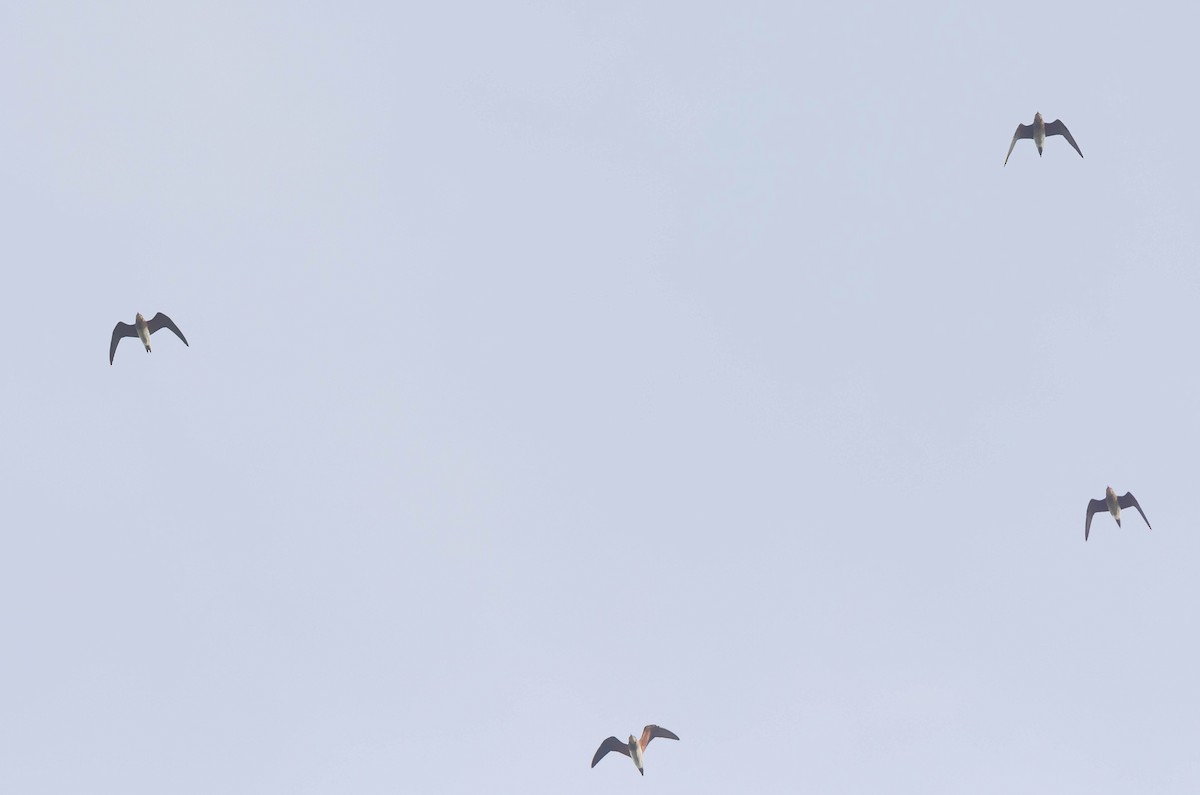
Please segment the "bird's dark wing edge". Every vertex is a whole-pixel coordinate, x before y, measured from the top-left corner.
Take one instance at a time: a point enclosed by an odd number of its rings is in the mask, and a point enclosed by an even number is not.
[[[185,346],[188,346],[188,342],[183,334],[171,319],[163,313],[159,312],[153,318],[148,321],[147,326],[151,334],[164,327],[169,329],[184,342]]]
[[[1066,126],[1059,120],[1046,124],[1046,136],[1061,135],[1066,138],[1070,145],[1083,157],[1081,150]]]
[[[1089,503],[1087,516],[1085,526],[1085,543],[1088,539],[1093,515],[1098,512],[1107,510],[1107,504],[1104,500],[1092,499]]]
[[[591,763],[591,767],[595,767],[598,762],[607,754],[612,751],[617,751],[629,756],[630,754],[628,747],[615,736],[610,736],[602,743],[595,754]]]
[[[1137,509],[1148,527],[1152,529],[1149,522],[1136,499],[1130,492],[1128,492],[1117,499],[1120,507],[1124,509],[1131,506]]]
[[[1014,148],[1017,141],[1023,138],[1033,138],[1033,125],[1029,125],[1019,124],[1014,135],[1004,162],[1006,164]]]
[[[666,729],[656,725],[651,724],[644,727],[643,735],[641,739],[641,745],[644,750],[652,739],[657,738],[664,738],[678,740],[678,736]]]
[[[121,322],[118,322],[114,328],[112,335],[110,346],[110,366],[112,365],[117,347],[121,339],[125,337],[137,337],[136,328],[132,325]]]

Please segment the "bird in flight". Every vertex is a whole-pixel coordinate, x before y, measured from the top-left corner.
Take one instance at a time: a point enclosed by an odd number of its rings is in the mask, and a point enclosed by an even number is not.
[[[1032,125],[1019,124],[1013,138],[1005,160],[1005,166],[1018,139],[1032,138],[1041,157],[1045,140],[1048,136],[1059,135],[1064,136],[1073,148],[1083,157],[1082,152],[1067,128],[1060,120],[1046,123],[1041,113],[1037,111]]]
[[[122,322],[117,323],[113,330],[110,347],[110,365],[112,365],[117,347],[121,339],[125,337],[139,337],[147,352],[151,351],[150,335],[164,327],[170,329],[187,346],[187,341],[183,334],[171,319],[163,313],[159,312],[147,322],[141,313],[137,313],[133,326]]]
[[[595,767],[598,762],[607,754],[612,751],[618,752],[630,757],[641,774],[644,775],[643,764],[643,754],[650,741],[657,737],[679,740],[678,736],[672,732],[656,725],[646,725],[640,739],[630,735],[628,742],[624,742],[613,736],[608,737],[601,745],[592,760],[591,767]]]
[[[1129,492],[1119,497],[1110,485],[1106,490],[1106,499],[1090,499],[1085,526],[1085,543],[1088,538],[1093,515],[1098,512],[1107,511],[1113,516],[1118,526],[1121,526],[1120,513],[1121,509],[1135,507],[1150,529],[1149,522],[1134,496]]]

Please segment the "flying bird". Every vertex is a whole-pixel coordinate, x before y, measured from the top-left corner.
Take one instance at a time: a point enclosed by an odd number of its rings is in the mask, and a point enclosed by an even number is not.
[[[620,740],[614,736],[610,736],[601,744],[594,757],[591,764],[593,768],[607,754],[612,751],[619,752],[630,757],[640,773],[644,776],[643,763],[644,750],[652,739],[658,737],[679,740],[678,736],[672,732],[656,725],[646,725],[640,740],[631,735],[627,743]]]
[[[1132,493],[1127,493],[1119,497],[1110,485],[1106,490],[1105,500],[1093,499],[1089,502],[1085,528],[1085,543],[1088,538],[1093,515],[1098,512],[1107,511],[1113,516],[1118,526],[1121,525],[1120,514],[1121,508],[1135,507],[1150,529],[1150,525],[1146,516]]]
[[[147,322],[141,313],[136,314],[135,323],[132,325],[121,322],[117,323],[113,330],[110,347],[110,366],[112,365],[117,347],[121,339],[125,337],[138,337],[144,345],[147,352],[151,351],[150,335],[162,328],[169,328],[187,346],[187,341],[183,334],[171,319],[163,313],[159,312]]]
[[[1018,139],[1032,138],[1041,157],[1045,140],[1048,136],[1061,135],[1066,138],[1072,147],[1083,157],[1081,150],[1065,125],[1059,119],[1046,124],[1041,113],[1037,111],[1032,125],[1019,124],[1013,138],[1005,160],[1005,166]]]

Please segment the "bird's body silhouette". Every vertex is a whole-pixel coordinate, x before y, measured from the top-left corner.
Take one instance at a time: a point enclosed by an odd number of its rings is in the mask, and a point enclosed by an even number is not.
[[[609,752],[615,751],[629,756],[641,774],[644,775],[643,762],[645,748],[653,738],[658,737],[679,740],[678,736],[672,732],[656,725],[646,725],[640,739],[630,736],[626,743],[613,736],[608,737],[601,745],[594,756],[591,764],[593,768]]]
[[[1006,164],[1017,141],[1024,138],[1029,138],[1033,140],[1041,157],[1045,141],[1048,136],[1061,135],[1066,138],[1070,145],[1083,157],[1081,150],[1066,126],[1059,119],[1052,122],[1045,122],[1041,113],[1037,111],[1032,125],[1019,124],[1013,138],[1005,160]]]
[[[1150,529],[1150,524],[1144,512],[1130,491],[1123,495],[1118,496],[1111,486],[1107,486],[1105,499],[1092,499],[1089,503],[1085,526],[1085,541],[1088,540],[1093,515],[1098,512],[1107,511],[1112,515],[1119,527],[1121,526],[1120,511],[1124,508],[1135,507]]]
[[[117,347],[121,339],[128,337],[138,337],[143,344],[147,352],[151,351],[150,335],[162,328],[168,328],[188,346],[187,341],[183,334],[171,319],[160,311],[154,317],[147,321],[140,312],[136,314],[135,323],[131,325],[121,322],[117,323],[113,331],[110,346],[110,366],[113,362]]]

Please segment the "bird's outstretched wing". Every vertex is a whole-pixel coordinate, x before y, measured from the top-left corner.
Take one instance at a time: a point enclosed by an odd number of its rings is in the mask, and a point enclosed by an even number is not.
[[[1118,504],[1123,510],[1131,506],[1137,509],[1149,528],[1152,529],[1148,520],[1134,496],[1129,491],[1118,498]]]
[[[657,737],[679,740],[678,736],[672,732],[656,725],[648,725],[644,727],[643,734],[640,739],[639,744],[643,752],[651,740]]]
[[[184,342],[185,346],[188,345],[187,340],[179,329],[171,319],[163,313],[159,312],[151,319],[147,323],[148,330],[152,334],[164,327],[169,329]]]
[[[594,768],[599,761],[608,753],[614,751],[620,752],[627,756],[630,756],[630,752],[626,744],[614,736],[610,736],[601,744],[594,756],[591,765]]]
[[[135,326],[121,322],[118,322],[114,328],[112,335],[110,346],[110,367],[112,364],[118,344],[123,337],[137,337],[137,332]]]
[[[1014,135],[1004,162],[1005,166],[1017,141],[1024,138],[1034,138],[1034,125],[1029,125],[1019,124]]]
[[[1056,120],[1045,125],[1045,130],[1047,137],[1054,135],[1061,135],[1066,138],[1070,145],[1083,157],[1082,152],[1071,134],[1065,125],[1060,120]]]
[[[1095,513],[1108,510],[1106,500],[1092,499],[1089,503],[1087,516],[1085,526],[1085,542],[1087,541],[1093,516]]]

